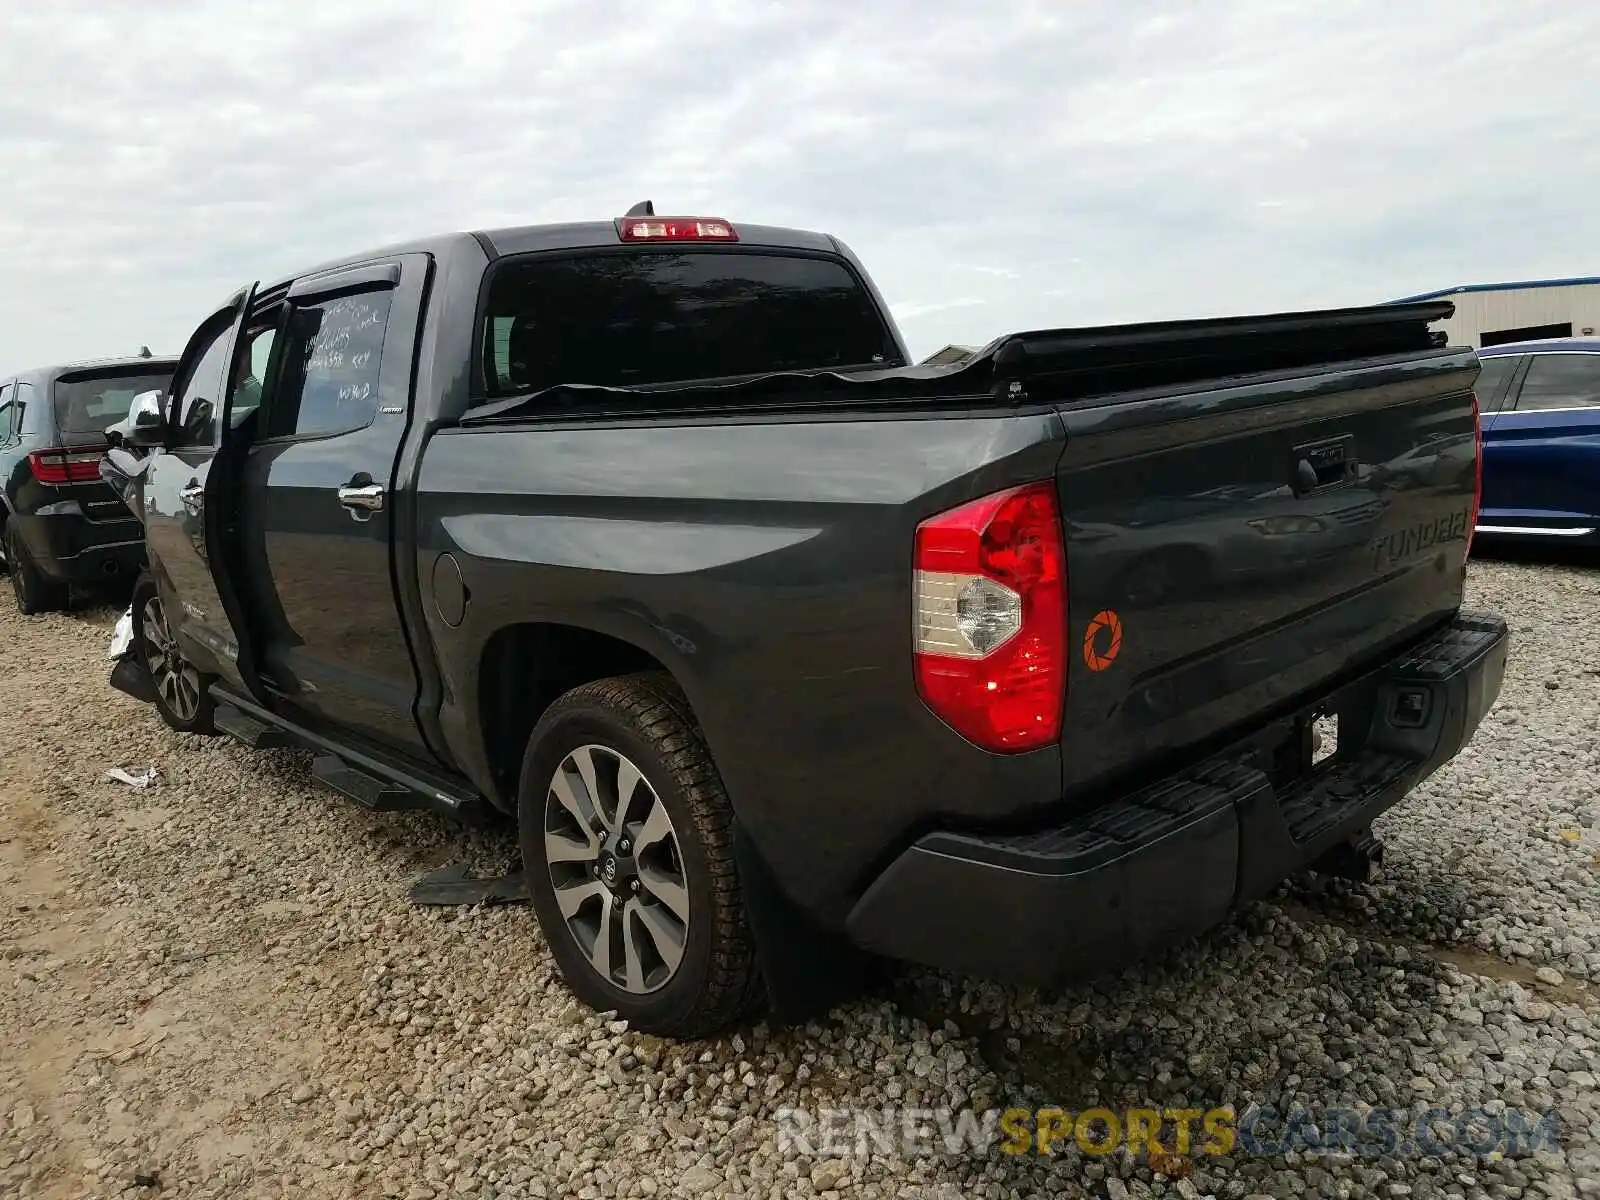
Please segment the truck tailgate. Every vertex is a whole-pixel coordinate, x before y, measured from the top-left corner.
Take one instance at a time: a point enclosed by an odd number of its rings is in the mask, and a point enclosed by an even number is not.
[[[1229,378],[1224,357],[1207,365],[1226,382],[1058,402],[1068,437],[1058,476],[1067,547],[1071,662],[1063,734],[1063,771],[1069,789],[1147,768],[1276,712],[1447,619],[1460,606],[1475,491],[1475,354],[1469,349],[1431,349]]]

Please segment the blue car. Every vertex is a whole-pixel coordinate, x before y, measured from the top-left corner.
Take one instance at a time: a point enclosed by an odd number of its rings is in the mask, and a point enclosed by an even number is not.
[[[1482,370],[1477,388],[1484,442],[1482,500],[1475,534],[1488,538],[1505,537],[1556,543],[1600,544],[1600,338],[1569,338],[1504,344],[1479,350]]]

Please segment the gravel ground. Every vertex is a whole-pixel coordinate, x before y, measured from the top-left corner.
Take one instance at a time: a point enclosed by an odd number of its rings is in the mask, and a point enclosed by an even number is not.
[[[528,909],[420,910],[403,903],[402,887],[418,870],[461,857],[499,864],[513,849],[505,834],[461,834],[428,817],[365,814],[311,785],[305,758],[170,734],[150,711],[106,688],[109,609],[25,621],[5,605],[0,634],[0,1195],[599,1197],[670,1195],[815,1196],[1600,1196],[1596,1087],[1600,1010],[1599,571],[1579,565],[1475,564],[1471,602],[1509,615],[1517,637],[1504,696],[1467,752],[1387,817],[1388,879],[1377,887],[1298,880],[1201,941],[1095,987],[1045,997],[915,970],[806,1030],[751,1026],[710,1043],[662,1044],[579,1009],[559,983]],[[1563,1129],[1557,1148],[1490,1156],[1234,1154],[1134,1161],[1059,1147],[1055,1156],[906,1156],[894,1149],[821,1159],[778,1137],[783,1109],[1040,1105],[1362,1107],[1558,1111]],[[163,776],[145,791],[104,780],[106,769],[156,764]]]

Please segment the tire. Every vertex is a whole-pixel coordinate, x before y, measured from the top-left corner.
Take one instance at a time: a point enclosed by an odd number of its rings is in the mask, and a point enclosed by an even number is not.
[[[22,541],[13,524],[7,524],[4,533],[5,555],[10,582],[17,607],[21,614],[31,616],[59,610],[65,607],[69,598],[67,587],[44,578]]]
[[[145,575],[134,587],[131,608],[134,615],[132,652],[148,673],[155,692],[155,707],[165,723],[176,732],[209,735],[217,734],[213,720],[215,708],[209,689],[214,677],[201,672],[183,659],[166,621],[160,594],[153,580]]]
[[[519,838],[531,896],[544,935],[569,989],[596,1011],[615,1011],[641,1032],[678,1039],[714,1034],[747,1014],[761,993],[761,979],[732,849],[730,803],[688,702],[667,674],[647,673],[600,680],[570,690],[549,707],[530,736],[520,777],[518,804]],[[616,802],[627,791],[627,806]]]

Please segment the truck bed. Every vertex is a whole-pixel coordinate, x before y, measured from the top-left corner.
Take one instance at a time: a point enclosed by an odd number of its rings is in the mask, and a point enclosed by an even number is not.
[[[837,922],[886,860],[928,828],[1005,829],[1051,820],[1189,758],[1447,619],[1459,605],[1474,483],[1473,352],[1442,349],[1427,325],[1449,306],[1426,305],[1086,331],[1045,331],[1001,339],[964,367],[779,376],[652,388],[562,388],[504,402],[432,437],[418,479],[419,571],[426,590],[438,546],[451,546],[473,600],[473,617],[459,628],[429,619],[447,694],[446,728],[473,729],[493,689],[450,665],[479,662],[495,630],[514,623],[577,625],[639,645],[676,674],[691,699],[747,831],[797,901]],[[955,734],[921,703],[912,681],[910,548],[918,521],[999,488],[1057,479],[1069,590],[1066,707],[1060,746],[1011,755],[987,753]],[[1122,625],[1118,656],[1101,671],[1088,667],[1090,626],[1108,610]],[[474,778],[493,779],[488,747]]]

